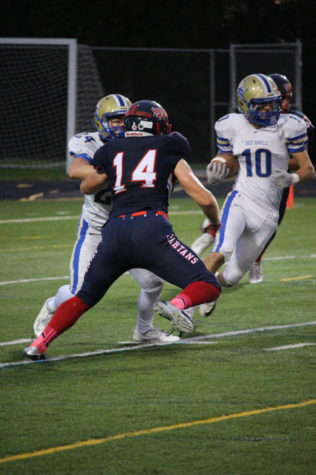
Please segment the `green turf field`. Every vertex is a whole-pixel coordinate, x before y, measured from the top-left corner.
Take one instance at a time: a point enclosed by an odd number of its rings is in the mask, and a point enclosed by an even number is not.
[[[136,317],[137,284],[127,273],[119,279],[100,303],[81,318],[76,325],[53,342],[47,352],[48,362],[23,362],[22,351],[32,337],[32,324],[45,299],[67,282],[68,265],[75,237],[77,220],[81,209],[81,200],[59,200],[27,202],[1,201],[0,216],[0,294],[1,298],[0,377],[0,473],[9,474],[256,474],[314,474],[316,469],[315,432],[316,268],[316,198],[296,198],[294,208],[287,211],[284,221],[264,260],[264,283],[257,285],[248,285],[247,276],[233,289],[224,289],[214,313],[208,320],[195,312],[196,332],[179,343],[167,346],[133,345],[132,338]],[[170,209],[170,219],[179,237],[189,245],[198,236],[202,214],[190,199],[172,199]],[[161,298],[169,299],[178,291],[174,286],[166,284]],[[154,323],[162,329],[169,329],[169,322],[157,316]]]

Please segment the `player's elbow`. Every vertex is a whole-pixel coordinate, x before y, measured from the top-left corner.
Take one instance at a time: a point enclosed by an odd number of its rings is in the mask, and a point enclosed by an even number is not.
[[[75,171],[70,167],[68,171],[68,177],[71,179],[76,179],[77,177]]]
[[[87,194],[86,186],[83,180],[80,185],[80,190],[82,194]]]
[[[91,194],[94,192],[91,190],[91,186],[88,185],[85,180],[83,180],[80,185],[80,190],[82,194]]]
[[[313,178],[315,174],[315,168],[311,162],[308,166],[308,169],[309,179]]]
[[[313,178],[315,174],[315,169],[312,163],[311,162],[307,164],[306,164],[298,170],[298,174],[300,178],[300,181],[304,181],[309,180]]]

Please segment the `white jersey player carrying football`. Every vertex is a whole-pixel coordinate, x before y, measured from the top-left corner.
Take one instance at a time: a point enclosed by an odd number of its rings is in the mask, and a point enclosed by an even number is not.
[[[74,246],[70,263],[70,283],[59,288],[55,296],[46,300],[33,325],[35,335],[39,336],[51,319],[59,306],[68,299],[72,298],[81,287],[85,273],[101,239],[101,229],[108,218],[111,205],[111,195],[109,187],[93,195],[84,195],[84,202],[77,230],[77,238]],[[129,99],[119,94],[111,94],[104,97],[97,103],[93,120],[98,132],[86,132],[80,133],[71,138],[68,145],[70,155],[73,157],[68,173],[70,178],[77,179],[83,179],[93,171],[91,161],[96,151],[108,141],[124,135],[123,126],[124,114],[131,104]],[[174,342],[180,338],[176,336],[168,335],[164,332],[153,327],[153,305],[159,298],[164,282],[146,269],[133,269],[129,271],[141,287],[137,302],[138,308],[138,315],[137,322],[133,337],[136,341],[155,342]]]
[[[227,196],[221,212],[222,216],[222,225],[216,235],[212,250],[205,260],[205,266],[214,273],[228,260],[225,270],[216,275],[222,286],[233,286],[244,276],[277,228],[280,202],[283,188],[311,178],[314,174],[314,168],[306,151],[307,137],[305,121],[297,116],[286,114],[280,115],[280,106],[281,96],[274,81],[268,76],[263,74],[252,74],[241,80],[237,90],[237,103],[241,114],[229,114],[219,119],[215,125],[218,149],[217,157],[228,159],[235,157],[240,165],[233,189]],[[229,173],[224,161],[217,161],[214,168],[210,162],[207,168],[208,183],[220,182]],[[201,305],[200,312],[207,317],[215,308],[214,303]],[[296,160],[298,168],[294,174],[287,172],[290,156]]]

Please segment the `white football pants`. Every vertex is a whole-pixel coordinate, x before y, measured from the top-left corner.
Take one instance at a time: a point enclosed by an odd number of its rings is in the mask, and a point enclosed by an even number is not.
[[[268,241],[278,226],[278,211],[274,209],[269,209],[263,208],[235,190],[228,194],[221,211],[222,223],[221,227],[216,236],[214,244],[211,252],[218,252],[224,255],[226,261],[231,256],[223,272],[223,276],[227,283],[234,285],[238,282],[251,267],[253,263],[260,254]]]

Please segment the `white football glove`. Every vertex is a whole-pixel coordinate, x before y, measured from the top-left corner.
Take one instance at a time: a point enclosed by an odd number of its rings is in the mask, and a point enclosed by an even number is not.
[[[205,233],[200,236],[192,243],[191,248],[195,253],[199,256],[210,246],[214,239],[212,235],[207,233]]]
[[[222,158],[223,162],[219,160],[219,156],[218,158],[217,156],[215,162],[214,159],[208,164],[206,170],[207,178],[207,182],[210,184],[217,184],[223,182],[229,173],[229,169],[226,166],[224,159],[223,160]]]
[[[273,181],[277,186],[281,188],[285,188],[289,186],[294,185],[300,181],[300,179],[297,173],[288,173],[287,171],[279,169],[275,169],[272,176]]]
[[[211,224],[210,220],[207,218],[205,218],[202,223],[201,226],[201,230],[203,234],[200,236],[192,243],[191,248],[195,253],[199,256],[213,243],[216,233],[220,226],[220,224],[216,225]]]

